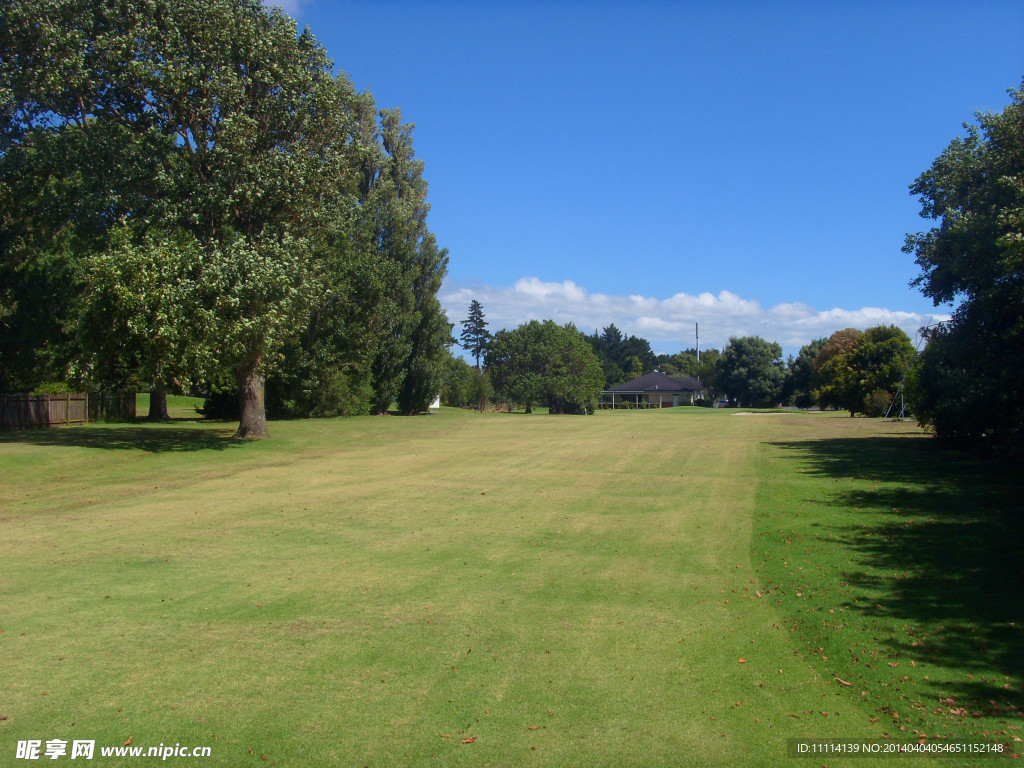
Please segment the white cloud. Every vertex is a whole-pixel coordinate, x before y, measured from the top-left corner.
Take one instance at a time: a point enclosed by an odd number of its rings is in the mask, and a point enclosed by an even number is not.
[[[561,324],[572,322],[586,334],[614,323],[622,332],[646,338],[656,351],[672,353],[694,345],[695,322],[700,324],[701,348],[723,348],[732,336],[756,335],[778,343],[789,353],[795,354],[804,344],[846,327],[863,329],[878,325],[896,324],[914,338],[917,329],[936,321],[948,319],[948,315],[924,314],[876,307],[817,309],[802,303],[785,303],[766,308],[759,302],[724,290],[717,295],[706,292],[696,295],[680,293],[664,299],[636,295],[622,296],[589,293],[585,288],[570,280],[559,283],[542,281],[535,277],[524,277],[508,288],[480,285],[443,286],[439,296],[457,335],[458,325],[466,316],[469,303],[474,299],[481,302],[491,331],[514,327],[531,319],[551,319]]]

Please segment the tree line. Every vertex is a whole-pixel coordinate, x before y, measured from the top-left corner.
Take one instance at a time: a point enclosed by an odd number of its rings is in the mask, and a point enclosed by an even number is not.
[[[720,396],[733,405],[768,407],[780,405],[846,409],[853,415],[883,416],[905,387],[906,380],[917,359],[915,349],[906,333],[894,326],[879,326],[865,330],[845,329],[804,346],[797,357],[783,361],[781,346],[756,336],[732,338],[724,349],[687,349],[672,355],[654,353],[647,339],[622,333],[614,324],[587,336],[570,323],[562,327],[550,320],[530,322],[490,334],[481,303],[473,299],[460,336],[461,344],[478,361],[475,367],[452,355],[442,391],[445,404],[482,406],[488,402],[519,404],[529,410],[536,405],[545,405],[556,413],[593,413],[602,392],[655,369],[671,377],[699,379],[709,394],[701,404],[712,405]]]
[[[449,352],[452,328],[437,299],[448,256],[427,227],[427,184],[400,109],[381,108],[339,73],[314,35],[258,0],[95,0],[23,0],[3,4],[0,28],[0,391],[128,388],[151,389],[154,417],[166,416],[165,395],[170,390],[229,392],[242,437],[266,435],[266,410],[310,416],[421,411],[443,387],[448,401],[486,402],[495,397],[564,412],[591,412],[601,391],[652,369],[700,379],[713,395],[747,405],[810,404],[878,415],[901,391],[920,422],[955,444],[1020,456],[1024,413],[1024,204],[1024,95],[1017,89],[1003,113],[980,115],[911,186],[933,228],[908,236],[904,247],[921,269],[914,283],[938,305],[953,304],[952,319],[924,331],[925,347],[918,356],[904,333],[893,327],[846,329],[811,343],[785,363],[778,345],[756,337],[733,338],[724,349],[655,356],[648,342],[609,326],[588,336],[573,326],[538,320],[490,335],[480,306],[460,337],[477,364],[470,373]]]
[[[841,330],[805,345],[796,357],[783,362],[780,345],[757,337],[733,338],[723,350],[686,350],[675,355],[654,355],[645,339],[623,335],[613,324],[589,337],[571,329],[588,341],[604,375],[605,389],[656,367],[668,374],[698,377],[714,397],[725,396],[735,403],[766,406],[786,403],[801,407],[837,408],[872,416],[909,410],[923,426],[956,447],[997,454],[1017,461],[1024,459],[1024,323],[1024,83],[1010,92],[1011,102],[1001,113],[976,115],[977,125],[965,124],[966,135],[955,139],[909,189],[921,201],[921,216],[936,223],[931,229],[908,235],[903,250],[915,256],[921,273],[911,282],[939,306],[953,304],[951,320],[920,329],[924,349],[918,352],[905,332],[894,326]],[[487,392],[483,381],[478,394]]]
[[[290,17],[255,0],[162,0],[153,2],[26,0],[4,4],[0,36],[0,391],[63,387],[152,389],[157,417],[168,388],[233,392],[241,438],[266,435],[266,406],[288,414],[320,416],[386,412],[395,401],[406,414],[424,409],[439,390],[452,330],[436,296],[447,267],[447,255],[427,227],[427,184],[413,150],[412,129],[397,109],[378,108],[371,94],[357,92],[346,75],[332,76],[333,63],[308,28],[300,34]]]

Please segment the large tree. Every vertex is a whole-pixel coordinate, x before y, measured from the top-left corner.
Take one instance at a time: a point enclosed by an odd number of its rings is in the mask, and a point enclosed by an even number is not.
[[[523,404],[529,412],[537,404],[547,405],[551,413],[594,413],[604,380],[600,362],[588,343],[588,339],[571,324],[560,326],[550,320],[541,321],[533,320],[510,331],[504,330],[496,333],[487,354],[487,367],[498,395],[511,403]]]
[[[1021,89],[1010,91],[1011,102],[1002,113],[976,115],[978,125],[965,125],[966,135],[955,139],[909,189],[922,201],[921,217],[939,222],[929,230],[909,235],[903,250],[914,255],[921,270],[914,283],[938,305],[954,304],[951,321],[931,332],[917,381],[916,412],[922,423],[934,427],[936,434],[964,446],[986,445],[1022,455],[1021,441],[1024,436],[1024,388],[1019,371],[1024,367],[1024,84]]]
[[[860,413],[870,416],[883,416],[892,403],[914,362],[915,350],[907,334],[896,326],[876,326],[859,333],[854,344],[847,351],[830,357],[816,371],[818,387],[815,391],[821,402],[848,410],[851,416]],[[827,342],[819,357],[827,354],[829,349]]]
[[[732,337],[718,362],[717,386],[724,392],[744,406],[769,407],[778,404],[785,374],[782,358],[782,350],[779,344],[754,337]]]
[[[487,324],[481,303],[474,298],[469,305],[467,318],[461,324],[460,343],[462,347],[472,354],[476,361],[477,371],[481,366],[481,359],[487,350],[487,346],[491,338],[491,334],[487,329]]]
[[[149,3],[26,0],[5,6],[0,38],[0,190],[0,260],[0,355],[18,381],[69,374],[105,385],[116,379],[160,389],[169,381],[232,379],[239,393],[240,437],[265,436],[264,380],[276,372],[280,397],[299,413],[357,412],[400,396],[409,411],[439,386],[438,365],[451,333],[435,295],[448,261],[425,227],[425,183],[411,147],[411,129],[394,109],[377,111],[369,95],[356,94],[345,76],[333,77],[326,53],[308,30],[299,35],[292,20],[255,0],[165,0]],[[49,323],[34,323],[46,298],[52,298]]]
[[[405,374],[397,399],[400,412],[406,415],[413,415],[427,410],[431,403],[441,393],[445,363],[449,348],[453,342],[452,327],[437,297],[447,265],[447,250],[438,249],[433,235],[428,233],[423,237],[418,249],[418,266],[412,288],[415,311],[415,323],[410,331],[411,351],[405,367]]]
[[[384,295],[381,335],[377,338],[377,353],[371,367],[373,378],[373,411],[384,415],[396,399],[402,412],[414,412],[425,398],[432,398],[440,393],[440,374],[447,348],[451,343],[451,328],[436,298],[436,292],[447,270],[447,251],[439,250],[425,223],[430,204],[426,202],[427,184],[423,176],[423,162],[416,159],[412,144],[413,124],[403,124],[400,109],[382,109],[380,113],[380,142],[384,151],[376,168],[368,168],[368,196],[377,217],[375,240],[379,256],[389,264],[393,278]],[[404,388],[405,380],[411,368],[417,369],[419,380]]]
[[[80,133],[122,137],[115,159],[132,161],[112,211],[87,206],[81,218],[108,217],[110,226],[128,218],[134,235],[145,238],[148,226],[180,230],[202,247],[203,259],[190,276],[197,301],[215,324],[218,343],[201,354],[211,368],[230,371],[238,383],[242,415],[237,436],[258,437],[266,434],[262,383],[285,339],[304,322],[312,276],[309,255],[321,225],[322,200],[338,188],[339,162],[347,136],[338,123],[339,96],[325,51],[309,33],[297,34],[294,21],[254,0],[182,0],[148,3],[25,0],[6,9],[2,46],[5,60],[18,72],[2,84],[11,88],[17,134],[11,150],[18,150],[36,134]],[[67,172],[92,178],[97,171],[95,162],[69,166]],[[184,319],[167,314],[152,331],[155,335]],[[137,254],[158,254],[160,249],[143,248]],[[141,267],[160,271],[156,262]]]
[[[859,342],[864,333],[860,329],[847,328],[834,332],[823,345],[811,362],[811,371],[812,396],[821,408],[843,408],[845,401],[841,386],[843,380],[844,356],[849,354]]]

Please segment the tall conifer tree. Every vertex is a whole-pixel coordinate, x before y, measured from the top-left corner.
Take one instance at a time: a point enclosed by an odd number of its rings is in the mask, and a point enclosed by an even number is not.
[[[481,359],[486,352],[491,339],[491,335],[487,328],[481,303],[474,298],[470,303],[467,320],[462,321],[462,331],[460,335],[460,345],[472,354],[476,361],[477,371],[481,369]]]

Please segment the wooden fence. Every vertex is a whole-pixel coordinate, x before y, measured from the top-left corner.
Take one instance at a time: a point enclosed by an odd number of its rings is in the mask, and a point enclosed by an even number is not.
[[[116,392],[112,393],[70,393],[50,395],[15,394],[0,394],[0,427],[7,428],[80,424],[90,420],[104,419],[111,420],[133,420],[135,416],[135,392]]]

